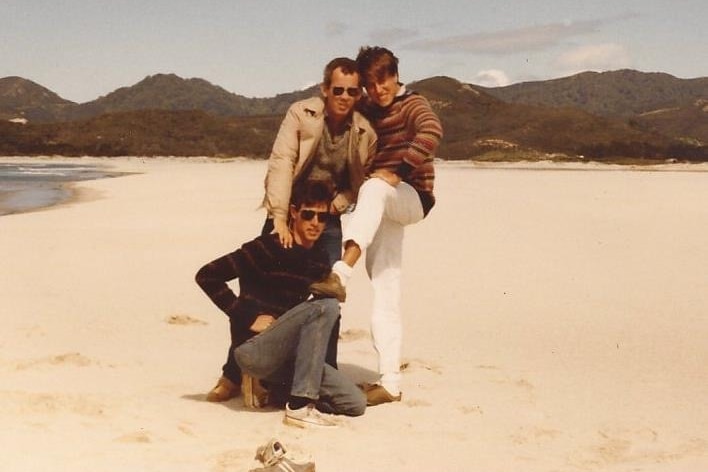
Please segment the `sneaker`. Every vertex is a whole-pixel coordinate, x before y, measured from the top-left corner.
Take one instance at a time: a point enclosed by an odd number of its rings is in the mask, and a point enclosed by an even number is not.
[[[278,440],[272,439],[267,443],[258,448],[256,454],[255,459],[264,464],[264,467],[250,470],[250,472],[276,471],[287,472],[315,472],[315,465],[313,462],[299,463],[285,457],[286,451],[284,446]]]
[[[220,376],[216,385],[206,396],[206,400],[210,402],[224,402],[239,395],[240,391],[240,386],[224,376]]]
[[[346,290],[337,274],[331,271],[328,276],[317,282],[312,283],[309,287],[312,294],[317,295],[322,295],[336,298],[339,302],[344,303],[346,299]]]
[[[361,387],[365,394],[367,399],[367,406],[375,406],[380,404],[401,401],[402,397],[400,392],[396,397],[387,391],[382,385],[376,384],[362,384]]]
[[[264,445],[257,448],[255,459],[267,466],[273,465],[283,458],[287,452],[284,446],[280,442],[275,439],[272,439]]]
[[[256,409],[262,408],[268,405],[269,395],[268,390],[264,387],[262,385],[259,380],[247,374],[242,373],[241,392],[243,395],[244,404],[247,408]]]
[[[315,472],[315,463],[313,462],[299,463],[285,457],[284,457],[271,466],[266,466],[250,470],[249,472]]]
[[[304,407],[294,410],[290,409],[289,404],[286,404],[286,408],[284,422],[286,424],[303,428],[312,427],[333,427],[339,424],[333,415],[326,414],[322,413],[315,408],[314,404],[311,403]]]

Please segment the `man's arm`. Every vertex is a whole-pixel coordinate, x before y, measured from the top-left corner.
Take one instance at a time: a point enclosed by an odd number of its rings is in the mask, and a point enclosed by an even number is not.
[[[412,138],[407,143],[407,150],[403,156],[403,160],[396,173],[404,179],[417,167],[432,160],[438,147],[443,134],[441,122],[426,98],[418,94],[413,94],[408,98],[407,109],[407,125],[413,128],[414,132]]]
[[[241,276],[242,272],[241,268],[242,250],[240,249],[214,260],[203,266],[197,273],[195,277],[196,282],[217,307],[244,329],[249,329],[256,317],[253,309],[249,310],[228,285],[227,282],[235,279]]]
[[[265,183],[265,200],[266,206],[274,218],[274,230],[279,236],[281,244],[285,247],[292,247],[292,237],[287,226],[288,212],[292,189],[294,171],[298,157],[299,145],[298,133],[299,125],[299,117],[293,106],[290,106],[281,124],[272,148],[268,163],[268,168]]]

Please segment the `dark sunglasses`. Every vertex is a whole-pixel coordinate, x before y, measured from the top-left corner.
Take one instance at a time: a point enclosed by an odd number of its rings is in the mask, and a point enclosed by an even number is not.
[[[346,89],[347,94],[351,97],[358,97],[362,91],[358,88],[354,87],[343,88],[345,87],[338,87],[334,86],[332,90],[333,95],[338,96],[342,95],[345,91]]]
[[[306,221],[311,221],[316,215],[319,222],[322,223],[327,223],[330,219],[330,213],[325,211],[326,212],[319,212],[312,210],[304,209],[299,211],[301,218]]]

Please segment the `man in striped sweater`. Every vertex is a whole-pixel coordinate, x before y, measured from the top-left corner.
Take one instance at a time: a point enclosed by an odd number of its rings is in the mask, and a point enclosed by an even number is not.
[[[361,187],[355,210],[343,233],[345,251],[341,260],[334,264],[332,271],[327,277],[311,286],[313,292],[343,298],[344,288],[362,251],[366,249],[366,267],[374,292],[372,319],[372,333],[375,347],[379,355],[380,382],[365,386],[368,406],[401,400],[400,377],[402,326],[400,307],[402,250],[405,226],[419,222],[429,213],[436,201],[433,193],[434,175],[434,155],[442,135],[442,127],[439,119],[423,96],[409,90],[399,81],[398,60],[390,50],[380,47],[362,47],[356,61],[369,98],[362,106],[363,113],[370,121],[378,136],[377,152],[373,162],[370,177]]]
[[[196,281],[214,303],[230,318],[232,343],[236,346],[232,355],[243,373],[241,388],[246,406],[253,407],[263,406],[258,390],[261,385],[254,379],[261,379],[272,385],[288,385],[289,397],[286,406],[285,422],[297,426],[333,426],[337,423],[325,412],[355,416],[363,414],[367,403],[364,394],[338,370],[324,362],[332,327],[339,317],[340,309],[338,302],[332,298],[311,299],[309,285],[329,272],[330,268],[327,253],[314,245],[325,228],[331,196],[329,188],[321,182],[308,182],[294,190],[289,213],[293,244],[290,248],[283,247],[277,233],[259,236],[238,249],[203,266],[196,275]],[[226,282],[239,278],[239,295],[235,294]]]

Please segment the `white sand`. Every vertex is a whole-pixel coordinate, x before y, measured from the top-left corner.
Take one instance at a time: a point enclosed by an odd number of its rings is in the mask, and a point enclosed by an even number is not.
[[[258,234],[264,216],[259,206],[265,162],[124,158],[92,161],[143,174],[79,183],[94,198],[48,210],[0,217],[0,311],[3,335],[0,339],[0,470],[16,472],[63,470],[74,472],[131,471],[243,471],[255,466],[254,449],[270,437],[278,437],[298,457],[314,457],[318,471],[708,471],[708,210],[708,167],[667,166],[660,172],[642,172],[597,165],[438,166],[438,205],[427,220],[407,232],[405,266],[404,402],[374,407],[335,431],[301,430],[282,425],[282,411],[246,411],[238,398],[224,404],[208,404],[203,398],[219,375],[228,343],[228,322],[192,281],[197,268]],[[362,267],[357,268],[345,309],[339,362],[357,381],[372,377],[377,362],[368,337],[369,286]]]

